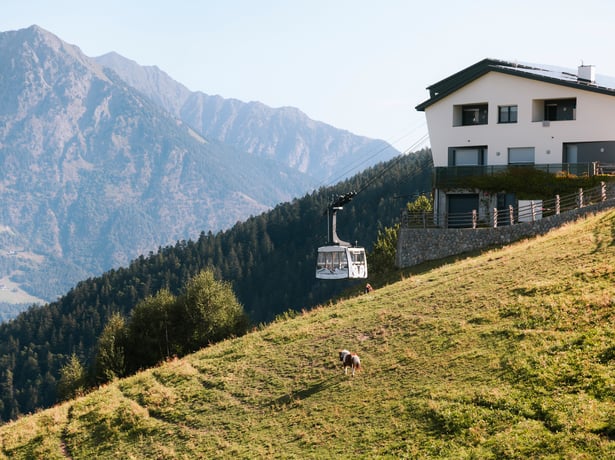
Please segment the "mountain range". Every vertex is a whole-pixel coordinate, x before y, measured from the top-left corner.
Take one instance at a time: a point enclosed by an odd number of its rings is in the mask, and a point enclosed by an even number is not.
[[[236,99],[227,99],[198,92],[192,92],[155,66],[142,66],[116,53],[112,52],[94,59],[100,64],[115,71],[125,82],[145,95],[166,111],[191,126],[208,139],[215,139],[252,155],[278,161],[293,169],[309,175],[320,185],[329,183],[331,179],[340,180],[349,175],[347,171],[360,165],[364,168],[374,164],[374,156],[379,162],[400,154],[384,141],[357,136],[351,133],[311,119],[294,107],[271,108],[259,102],[244,103]]]
[[[168,243],[197,237],[201,232],[218,231],[337,178],[347,177],[350,166],[366,167],[400,154],[386,142],[362,137],[313,120],[295,108],[270,108],[258,102],[247,103],[191,91],[156,67],[144,67],[113,52],[94,59],[84,55],[79,49],[36,25],[25,29],[0,33],[0,301],[9,304],[51,301],[77,282],[123,264]]]

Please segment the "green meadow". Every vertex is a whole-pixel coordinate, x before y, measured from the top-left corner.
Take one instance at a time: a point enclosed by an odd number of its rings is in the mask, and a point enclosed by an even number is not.
[[[417,267],[399,274],[398,279],[367,294],[358,293],[307,312],[286,315],[239,338],[227,340],[186,357],[109,384],[79,398],[0,426],[0,458],[81,459],[177,459],[247,458],[321,459],[336,458],[573,459],[615,458],[615,212],[608,211],[568,225],[546,235],[477,254]],[[344,374],[337,356],[341,347],[359,353],[363,367],[354,378]]]

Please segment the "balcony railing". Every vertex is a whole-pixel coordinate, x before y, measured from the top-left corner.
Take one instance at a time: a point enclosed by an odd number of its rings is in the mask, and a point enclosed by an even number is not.
[[[615,168],[614,165],[602,165],[596,162],[589,163],[556,163],[552,164],[510,165],[457,166],[447,167],[438,167],[434,168],[434,184],[436,188],[445,189],[460,188],[467,184],[469,178],[484,176],[491,176],[515,170],[528,169],[536,170],[554,174],[560,173],[577,176],[593,176],[599,174],[614,172]]]
[[[551,199],[531,201],[523,206],[510,206],[504,209],[491,209],[487,217],[479,221],[478,210],[462,213],[452,213],[439,216],[430,211],[411,212],[404,210],[401,216],[401,225],[407,228],[479,228],[504,226],[524,222],[532,222],[546,217],[581,208],[615,198],[615,188],[606,186],[603,181],[599,186],[587,190],[579,189],[577,193],[564,196],[557,195]]]

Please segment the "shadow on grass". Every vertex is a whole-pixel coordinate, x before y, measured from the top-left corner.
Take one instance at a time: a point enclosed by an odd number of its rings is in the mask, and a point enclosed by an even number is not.
[[[307,398],[324,390],[330,390],[341,385],[342,380],[341,380],[339,375],[334,375],[322,381],[313,384],[303,389],[291,392],[290,394],[286,394],[267,403],[266,406],[271,407],[278,407],[291,404],[295,401],[307,399]]]

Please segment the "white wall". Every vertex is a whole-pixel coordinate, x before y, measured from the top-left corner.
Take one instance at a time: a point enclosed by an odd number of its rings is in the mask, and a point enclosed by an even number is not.
[[[535,164],[561,163],[563,159],[563,144],[570,142],[615,141],[615,97],[597,93],[495,72],[490,72],[425,109],[434,163],[436,167],[448,166],[448,148],[487,145],[488,149],[485,164],[490,165],[508,164],[508,147],[535,147]],[[532,122],[532,101],[536,99],[556,99],[560,98],[576,98],[576,120],[564,121],[551,121],[548,127],[543,126],[542,121]],[[488,103],[488,125],[453,126],[453,105]],[[498,105],[518,105],[518,123],[498,124]]]

